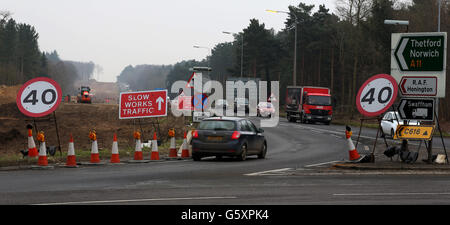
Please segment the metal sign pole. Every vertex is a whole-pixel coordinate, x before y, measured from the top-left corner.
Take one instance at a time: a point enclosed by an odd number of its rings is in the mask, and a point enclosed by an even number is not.
[[[60,138],[58,128],[57,122],[56,115],[55,111],[53,111],[53,114],[56,131],[58,144],[58,146],[60,154],[61,158],[62,157],[62,153],[61,148]]]

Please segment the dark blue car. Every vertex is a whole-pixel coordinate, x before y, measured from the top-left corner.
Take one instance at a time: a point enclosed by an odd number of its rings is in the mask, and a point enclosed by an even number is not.
[[[260,158],[265,158],[267,151],[267,143],[262,129],[258,128],[248,119],[235,117],[213,117],[202,120],[197,129],[193,132],[192,139],[192,156],[194,161],[199,161],[202,157],[213,156],[220,158],[223,156],[229,156],[236,157],[241,161],[245,160],[248,155],[256,155]]]

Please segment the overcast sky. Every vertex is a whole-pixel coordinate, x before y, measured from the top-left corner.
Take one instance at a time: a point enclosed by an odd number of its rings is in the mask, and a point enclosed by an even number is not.
[[[248,26],[250,19],[256,18],[268,28],[272,28],[278,32],[283,28],[287,15],[280,13],[268,13],[265,9],[288,11],[288,5],[297,5],[301,2],[315,5],[314,12],[318,10],[318,5],[323,4],[333,12],[335,11],[335,0],[184,0],[61,0],[1,0],[0,10],[7,10],[13,13],[12,17],[19,23],[26,23],[35,27],[40,36],[39,40],[40,50],[49,52],[56,49],[62,59],[87,62],[91,61],[102,66],[104,71],[100,76],[100,81],[114,82],[124,67],[128,65],[149,64],[174,64],[183,60],[195,59],[200,60],[204,58],[209,54],[209,50],[202,48],[192,48],[196,45],[212,48],[218,43],[232,41],[234,37],[222,33],[222,31],[239,32]]]

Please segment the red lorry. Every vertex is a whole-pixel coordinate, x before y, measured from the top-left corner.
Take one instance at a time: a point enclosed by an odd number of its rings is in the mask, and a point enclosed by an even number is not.
[[[322,122],[329,125],[332,119],[332,109],[330,89],[325,87],[299,86],[288,86],[286,92],[286,101],[285,108],[287,120],[290,122],[295,122],[299,119],[302,123],[315,122]]]

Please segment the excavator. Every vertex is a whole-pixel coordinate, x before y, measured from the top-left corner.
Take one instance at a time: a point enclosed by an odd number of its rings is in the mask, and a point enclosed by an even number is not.
[[[92,99],[89,93],[90,93],[90,87],[86,86],[82,86],[81,85],[80,92],[77,97],[77,102],[80,103],[92,103]]]

